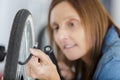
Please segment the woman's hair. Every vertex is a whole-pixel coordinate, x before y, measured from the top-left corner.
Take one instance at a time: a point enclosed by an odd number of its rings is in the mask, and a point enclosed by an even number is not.
[[[98,0],[52,0],[52,2],[49,10],[48,23],[48,28],[50,40],[51,46],[52,44],[53,48],[55,48],[57,55],[58,60],[62,60],[63,61],[71,67],[71,66],[75,66],[75,77],[76,79],[79,74],[80,72],[81,74],[81,76],[82,80],[92,80],[97,64],[102,54],[101,50],[104,38],[110,26],[114,25],[116,29],[119,33],[120,32],[119,30],[114,23],[107,12],[104,8],[100,3]],[[84,26],[84,29],[86,33],[86,35],[92,46],[92,50],[91,48],[88,52],[88,54],[91,54],[90,59],[91,64],[92,65],[88,66],[80,59],[72,62],[72,61],[67,60],[67,59],[54,40],[53,33],[53,32],[50,26],[50,22],[51,12],[54,7],[58,4],[64,1],[65,1],[69,3],[77,12],[79,15]]]

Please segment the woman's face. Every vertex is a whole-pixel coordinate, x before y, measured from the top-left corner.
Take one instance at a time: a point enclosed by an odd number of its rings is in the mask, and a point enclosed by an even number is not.
[[[74,60],[85,57],[86,54],[89,49],[89,45],[87,39],[86,41],[86,37],[85,32],[83,27],[84,27],[81,22],[81,20],[78,14],[75,10],[69,3],[64,1],[65,2],[62,2],[57,5],[52,9],[50,17],[50,24],[53,31],[54,39],[55,40],[57,44],[63,52],[66,57],[70,60]]]

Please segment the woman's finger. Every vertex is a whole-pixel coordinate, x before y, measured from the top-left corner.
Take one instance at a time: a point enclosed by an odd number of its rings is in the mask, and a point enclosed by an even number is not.
[[[40,59],[40,61],[44,61],[50,63],[47,61],[50,61],[49,57],[47,56],[49,55],[47,55],[42,51],[38,49],[33,49],[31,48],[30,50],[31,54],[32,54]]]
[[[31,78],[30,72],[30,68],[31,70],[29,63],[27,65],[26,72],[29,78],[30,76]]]
[[[33,69],[30,69],[30,76],[28,77],[31,77],[35,79],[37,78],[36,74]]]
[[[28,76],[33,78],[37,78],[36,75],[38,74],[35,74],[39,72],[40,63],[38,62],[38,58],[34,56],[32,56],[32,57],[28,63],[27,66],[27,74]],[[39,67],[38,68],[38,66],[39,66]]]
[[[28,63],[30,67],[31,68],[36,71],[38,69],[38,65],[40,68],[40,64],[44,64],[42,62],[38,62],[38,57],[32,56],[32,57],[29,63]]]

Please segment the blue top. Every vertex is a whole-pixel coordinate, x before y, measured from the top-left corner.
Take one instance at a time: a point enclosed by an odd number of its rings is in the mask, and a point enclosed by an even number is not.
[[[114,27],[112,26],[108,31],[104,39],[104,42],[102,48],[102,53],[103,53],[101,58],[98,64],[94,75],[93,80],[120,80],[120,39]]]

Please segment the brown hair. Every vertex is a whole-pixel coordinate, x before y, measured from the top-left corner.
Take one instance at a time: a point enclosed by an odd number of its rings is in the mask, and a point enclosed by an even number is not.
[[[76,79],[79,74],[81,71],[81,76],[82,80],[92,80],[92,78],[94,74],[97,64],[101,56],[101,50],[103,42],[105,36],[107,31],[111,25],[115,26],[116,29],[119,33],[120,31],[116,26],[105,9],[103,7],[98,0],[52,0],[52,2],[49,10],[48,25],[49,26],[48,29],[50,38],[50,42],[53,47],[55,48],[57,55],[58,58],[66,62],[66,64],[68,64],[71,68],[71,65],[74,65],[76,70],[75,71],[75,77]],[[75,63],[72,62],[66,59],[66,58],[62,53],[62,52],[57,45],[54,40],[53,36],[53,32],[51,28],[50,27],[50,18],[51,12],[54,7],[61,2],[64,2],[62,1],[66,1],[71,4],[72,7],[77,11],[79,15],[82,20],[81,20],[85,27],[84,28],[87,35],[90,35],[88,36],[87,36],[89,41],[91,42],[92,48],[88,53],[92,54],[91,55],[90,60],[91,58],[91,64],[90,66],[86,66],[86,64],[80,59],[75,61]]]

